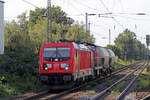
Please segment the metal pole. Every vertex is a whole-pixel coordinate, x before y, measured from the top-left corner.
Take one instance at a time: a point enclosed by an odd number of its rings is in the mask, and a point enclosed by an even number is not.
[[[111,45],[111,30],[109,28],[109,45]]]
[[[146,55],[146,60],[148,60],[148,44],[147,46],[147,50],[146,54],[147,56]]]
[[[51,38],[50,42],[52,43],[53,42],[52,35],[52,24],[51,15],[52,15],[50,11],[50,40]],[[51,0],[49,0],[49,5],[51,10]]]
[[[85,17],[86,21],[86,42],[88,42],[88,13],[85,13],[86,17],[85,15],[86,19]]]
[[[90,33],[90,24],[91,26],[90,20],[88,24],[89,25],[89,29],[88,29]]]
[[[4,54],[4,2],[2,1],[0,1],[0,54]]]
[[[50,11],[51,7],[51,0],[47,0],[47,44],[49,42],[52,42],[52,26],[51,15]],[[50,41],[49,40],[49,34],[50,36]]]
[[[49,0],[47,0],[47,44],[49,41]]]

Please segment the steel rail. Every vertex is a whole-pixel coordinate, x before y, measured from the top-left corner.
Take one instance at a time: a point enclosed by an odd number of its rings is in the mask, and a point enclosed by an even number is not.
[[[105,79],[106,78],[110,77],[111,76],[107,76],[105,77],[101,77],[95,80],[93,80],[82,85],[78,87],[72,89],[64,92],[55,96],[51,97],[45,100],[54,100],[60,98],[65,95],[72,92],[77,91],[83,88],[88,85],[93,83],[94,82]],[[117,70],[110,75],[113,75],[126,69],[132,66],[137,64],[139,62],[136,62],[136,63],[125,66],[124,66],[120,68],[118,69],[120,70]]]
[[[111,89],[118,84],[127,78],[140,68],[144,65],[145,65],[145,63],[139,66],[131,72],[116,82],[101,92],[95,96],[90,99],[92,100],[97,100]]]
[[[80,90],[81,89],[89,84],[93,84],[91,83],[107,78],[111,76],[107,76],[105,77],[101,77],[95,80],[93,80],[89,82],[85,83],[82,85],[81,85],[78,87],[73,88],[73,89],[62,92],[54,96],[50,97],[47,99],[45,100],[52,100],[57,99],[65,95],[74,91]],[[24,98],[23,100],[35,100],[35,98],[42,98],[42,96],[47,95],[49,91],[50,90],[45,90],[47,91],[44,91],[33,96]],[[120,67],[116,70],[114,72],[113,71],[111,75],[113,75],[126,69],[137,64],[138,63],[140,62],[136,62],[136,63],[128,65],[121,67]]]
[[[129,89],[134,83],[139,76],[140,76],[144,69],[148,67],[148,62],[140,71],[130,82],[127,86],[121,93],[116,100],[122,100],[122,99],[128,91]]]
[[[145,96],[143,99],[140,100],[150,100],[150,95]]]
[[[32,100],[36,98],[39,98],[44,95],[48,93],[50,91],[48,90],[44,91],[43,91],[39,93],[29,97],[21,98],[23,100]]]

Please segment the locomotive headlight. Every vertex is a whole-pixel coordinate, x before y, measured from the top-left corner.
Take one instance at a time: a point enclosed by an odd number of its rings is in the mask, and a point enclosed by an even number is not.
[[[45,67],[45,70],[48,70],[48,67]]]
[[[70,65],[68,64],[61,64],[61,68],[65,68],[63,69],[68,70],[70,69]]]
[[[67,64],[66,63],[65,70],[69,70],[70,68],[70,66],[71,65]]]
[[[48,70],[48,68],[46,64],[44,64],[43,67],[44,70]]]

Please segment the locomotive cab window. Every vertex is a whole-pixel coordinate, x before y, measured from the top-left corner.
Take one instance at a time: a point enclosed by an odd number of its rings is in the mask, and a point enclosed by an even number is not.
[[[65,47],[63,48],[57,48],[57,57],[70,57],[70,48]]]
[[[44,48],[44,57],[56,57],[56,48]]]
[[[49,61],[65,61],[70,59],[70,48],[68,47],[59,47],[55,48],[52,47],[48,48],[44,48],[44,56],[43,54],[44,60]]]

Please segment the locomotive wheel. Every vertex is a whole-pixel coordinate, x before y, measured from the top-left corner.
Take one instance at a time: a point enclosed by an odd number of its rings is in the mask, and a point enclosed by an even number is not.
[[[112,73],[112,68],[110,68],[110,73]]]
[[[104,75],[102,76],[105,76],[107,75],[107,70],[106,70],[105,71],[104,70],[102,74]]]
[[[108,75],[111,75],[111,69],[108,69]]]

